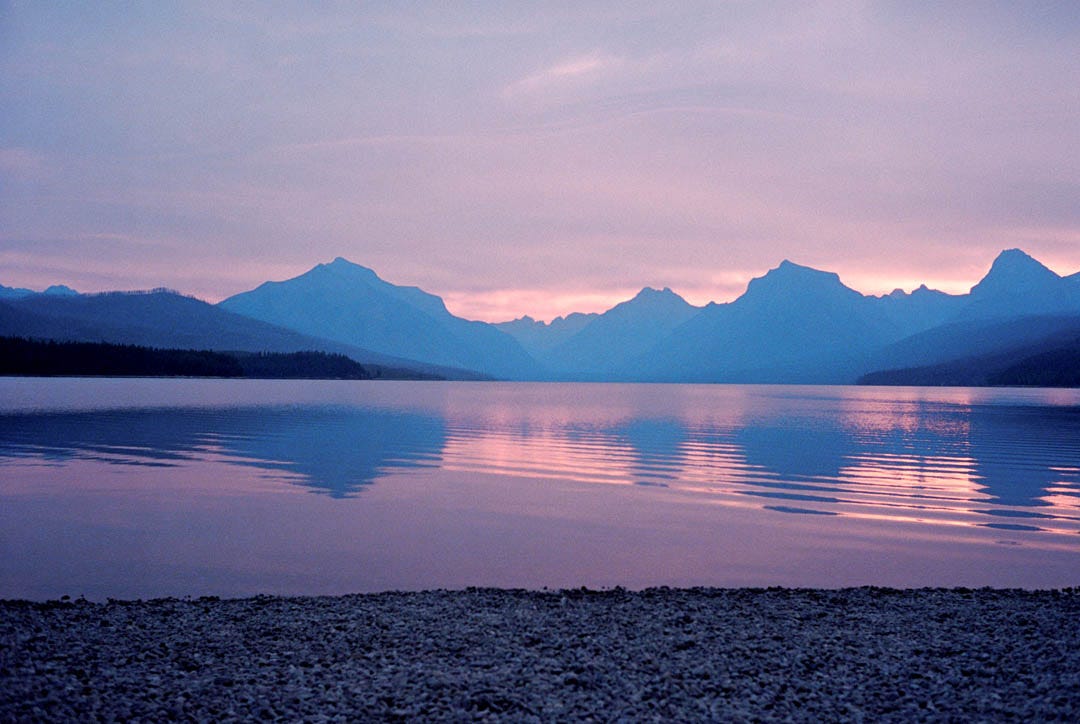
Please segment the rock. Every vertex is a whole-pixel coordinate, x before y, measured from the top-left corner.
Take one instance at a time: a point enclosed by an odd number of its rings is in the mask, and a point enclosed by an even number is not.
[[[195,599],[136,602],[0,602],[0,721],[62,719],[290,719],[326,720],[507,718],[516,720],[639,719],[1034,719],[1080,720],[1080,591],[915,590],[655,589],[644,591],[511,591],[474,589],[322,598]]]

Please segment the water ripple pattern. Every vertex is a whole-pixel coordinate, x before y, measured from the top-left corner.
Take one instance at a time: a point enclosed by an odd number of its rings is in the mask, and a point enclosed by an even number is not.
[[[776,405],[777,398],[767,399],[764,412],[755,407],[719,412],[691,406],[684,415],[570,418],[521,407],[517,417],[505,410],[489,418],[471,416],[449,417],[442,468],[462,473],[554,479],[584,483],[649,486],[697,494],[707,503],[736,507],[756,506],[779,513],[824,515],[871,520],[1037,532],[1063,537],[1064,544],[1076,547],[1080,523],[1080,411],[1076,406],[972,404],[930,400],[842,397],[818,399],[813,407],[795,399],[790,405]]]
[[[1012,391],[724,386],[332,383],[302,387],[163,382],[156,388],[132,381],[143,396],[120,406],[114,398],[68,410],[59,401],[43,409],[22,409],[0,397],[0,467],[31,464],[63,467],[73,461],[148,468],[181,466],[205,459],[258,470],[266,477],[336,498],[363,498],[363,490],[406,472],[498,477],[509,485],[521,479],[591,485],[639,486],[700,504],[764,510],[772,513],[1036,534],[1070,548],[1080,545],[1080,397],[1076,391]]]

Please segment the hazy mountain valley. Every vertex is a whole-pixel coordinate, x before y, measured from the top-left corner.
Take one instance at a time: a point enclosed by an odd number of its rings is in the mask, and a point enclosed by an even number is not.
[[[0,335],[38,339],[103,342],[170,348],[263,352],[318,351],[344,355],[360,363],[455,379],[798,383],[969,384],[1076,384],[1077,352],[1080,347],[1080,273],[1062,277],[1019,249],[1002,252],[968,294],[952,295],[925,288],[870,297],[844,285],[838,275],[785,261],[750,284],[735,301],[695,308],[670,289],[648,289],[602,313],[573,314],[545,323],[526,317],[497,324],[466,320],[449,313],[442,299],[415,287],[397,286],[380,278],[374,271],[340,258],[285,281],[269,282],[213,305],[167,290],[83,295],[58,285],[43,292],[0,287]]]

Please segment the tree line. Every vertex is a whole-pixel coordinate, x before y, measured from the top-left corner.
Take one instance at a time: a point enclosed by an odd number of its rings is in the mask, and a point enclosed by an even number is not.
[[[861,376],[858,384],[869,385],[951,386],[1024,386],[1047,387],[1080,387],[1080,338],[1070,340],[1062,340],[1057,347],[1028,354],[1016,351],[983,357],[970,357],[936,365],[877,371]]]
[[[232,352],[184,349],[163,349],[134,345],[106,343],[41,340],[16,337],[0,337],[0,376],[101,376],[200,377],[284,379],[339,379],[362,380],[380,376],[381,370],[369,368],[344,355],[312,351],[285,353],[251,352]]]

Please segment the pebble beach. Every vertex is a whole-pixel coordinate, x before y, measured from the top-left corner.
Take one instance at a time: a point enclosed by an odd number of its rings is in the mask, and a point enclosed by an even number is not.
[[[208,598],[94,602],[84,601],[0,601],[0,721],[187,720],[427,721],[431,720],[592,721],[821,721],[1080,720],[1080,589],[1033,591],[985,589],[665,589],[536,591],[481,589],[311,597]]]

